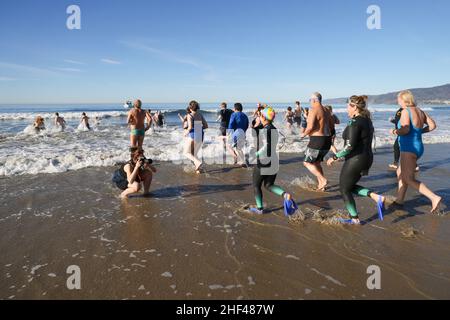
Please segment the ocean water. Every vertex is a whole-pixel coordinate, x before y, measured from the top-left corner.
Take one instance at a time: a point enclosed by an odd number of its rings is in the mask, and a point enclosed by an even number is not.
[[[113,104],[66,105],[0,105],[0,176],[47,173],[55,173],[95,166],[110,166],[128,160],[129,132],[126,123],[127,110],[119,103]],[[144,109],[160,110],[164,113],[166,124],[163,128],[149,130],[144,142],[145,155],[157,161],[182,161],[183,132],[177,114],[185,114],[186,104],[145,104]],[[202,154],[206,161],[221,161],[223,146],[217,138],[218,132],[217,113],[219,103],[201,104],[202,111],[211,128],[206,131]],[[279,153],[301,153],[306,149],[307,139],[300,140],[297,130],[289,131],[283,122],[284,114],[288,104],[271,104],[278,112],[275,124],[281,132],[281,140],[278,147]],[[375,148],[394,143],[394,138],[389,132],[394,126],[388,121],[399,107],[393,105],[371,105],[376,133]],[[450,106],[427,105],[421,108],[437,121],[438,130],[424,136],[424,143],[429,144],[450,142]],[[337,127],[337,139],[336,144],[339,148],[343,142],[340,136],[348,119],[345,105],[334,105],[334,111],[343,123]],[[44,117],[47,129],[37,134],[31,127],[37,115]],[[67,120],[67,126],[64,132],[53,125],[55,111]],[[88,131],[80,125],[81,112],[86,112],[89,117],[92,130]],[[244,104],[244,111],[250,114],[256,107],[255,103]],[[95,121],[96,116],[99,120]]]

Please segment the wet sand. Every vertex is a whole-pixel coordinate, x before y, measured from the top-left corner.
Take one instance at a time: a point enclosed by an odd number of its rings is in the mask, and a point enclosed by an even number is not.
[[[343,211],[344,206],[336,186],[340,165],[326,171],[332,187],[329,193],[314,193],[305,189],[308,175],[301,163],[302,155],[283,155],[277,183],[292,192],[307,220],[290,220],[284,217],[280,199],[265,192],[265,201],[273,212],[263,216],[254,216],[245,212],[244,207],[254,203],[250,169],[210,166],[206,174],[198,176],[170,163],[160,163],[152,187],[152,197],[122,201],[117,198],[119,192],[110,181],[114,168],[91,168],[60,174],[48,174],[0,179],[0,299],[12,299],[450,299],[450,216],[429,215],[429,202],[414,191],[409,192],[404,210],[389,210],[384,222],[378,221],[374,204],[369,199],[357,198],[357,204],[366,225],[359,227],[335,225],[321,222],[334,221],[327,218]],[[450,146],[443,145],[426,145],[426,152],[421,164],[420,178],[447,201],[450,197]],[[379,149],[370,176],[362,179],[361,184],[389,195],[395,195],[396,175],[386,167],[392,160],[392,149]],[[81,268],[81,290],[68,290],[66,268],[75,264]],[[366,284],[370,264],[381,267],[381,290],[369,290]]]

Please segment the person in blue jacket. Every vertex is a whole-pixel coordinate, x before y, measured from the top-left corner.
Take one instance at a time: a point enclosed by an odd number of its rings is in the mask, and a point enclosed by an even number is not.
[[[234,112],[231,116],[228,128],[229,130],[233,130],[230,139],[229,149],[232,155],[235,160],[235,164],[239,164],[243,167],[247,167],[247,166],[243,149],[246,143],[246,132],[249,126],[249,120],[247,115],[243,111],[243,107],[241,103],[235,103],[234,108]]]

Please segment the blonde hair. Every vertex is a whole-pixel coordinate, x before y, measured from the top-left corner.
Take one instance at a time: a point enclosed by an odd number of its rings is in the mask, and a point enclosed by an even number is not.
[[[416,107],[416,102],[415,98],[413,94],[410,90],[404,90],[399,93],[398,96],[406,105],[408,107]]]
[[[40,124],[44,122],[44,118],[40,117],[42,116],[37,116],[35,120],[35,123]]]
[[[356,107],[358,110],[361,116],[369,119],[371,118],[371,114],[369,110],[368,111],[367,102],[368,98],[366,95],[358,96],[355,95],[349,98],[349,104]]]

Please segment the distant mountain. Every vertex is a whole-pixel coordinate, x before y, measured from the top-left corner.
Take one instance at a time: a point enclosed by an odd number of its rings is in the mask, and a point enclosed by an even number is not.
[[[414,95],[416,99],[419,104],[450,104],[450,84],[429,88],[422,88],[410,89]],[[378,95],[368,95],[370,104],[397,104],[397,98],[399,91],[394,92]],[[333,99],[325,100],[325,103],[330,104],[345,104],[348,98],[337,98]]]

